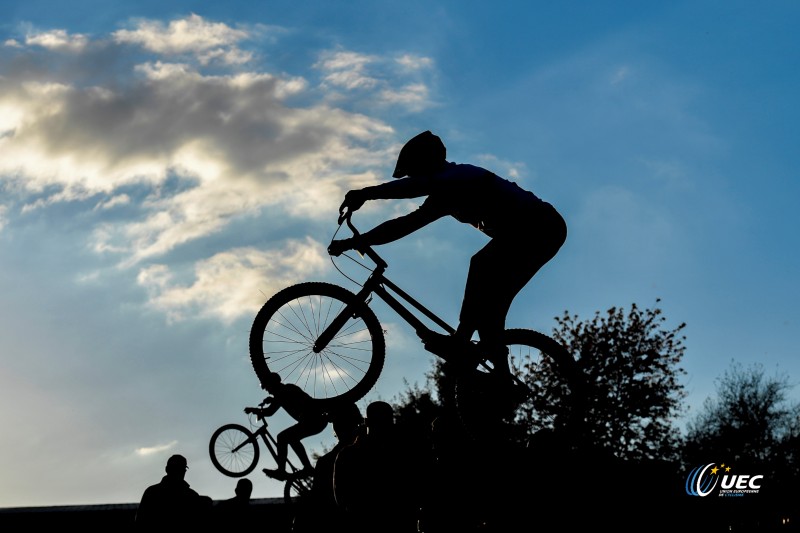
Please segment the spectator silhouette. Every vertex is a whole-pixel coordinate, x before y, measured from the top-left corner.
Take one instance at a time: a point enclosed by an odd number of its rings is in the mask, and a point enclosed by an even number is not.
[[[333,482],[335,460],[341,450],[346,446],[352,444],[363,430],[363,416],[355,403],[330,414],[333,428],[337,441],[331,450],[317,458],[315,466],[311,490],[307,498],[300,501],[302,508],[295,517],[293,531],[300,532],[313,532],[325,530],[340,531],[349,529],[344,512],[336,503]]]
[[[252,482],[246,478],[241,478],[237,483],[234,497],[218,502],[214,508],[214,512],[217,524],[220,526],[248,526],[252,525],[252,510],[250,504],[250,500],[253,488]]]
[[[484,468],[475,464],[475,457],[479,456],[471,442],[470,437],[454,416],[443,415],[436,418],[431,425],[432,449],[432,459],[421,487],[422,500],[418,530],[422,533],[439,533],[484,531],[491,515],[487,508],[486,491],[490,484]]]
[[[288,449],[290,445],[301,462],[303,469],[299,474],[312,474],[313,467],[301,440],[307,437],[318,434],[324,430],[328,423],[327,416],[315,405],[314,401],[308,394],[295,384],[281,382],[280,376],[276,373],[270,373],[264,383],[264,389],[271,395],[262,404],[267,406],[261,412],[262,416],[268,417],[276,413],[282,407],[297,423],[283,430],[276,435],[277,447],[277,469],[263,469],[264,474],[277,479],[286,479],[286,466]]]
[[[183,530],[201,523],[211,506],[211,500],[206,496],[200,496],[184,479],[188,466],[187,460],[181,455],[176,454],[169,458],[165,468],[166,474],[159,483],[147,487],[143,494],[135,516],[136,530],[152,531]]]
[[[471,258],[457,330],[452,337],[434,332],[423,340],[428,350],[445,358],[459,351],[460,358],[449,358],[453,364],[475,366],[479,355],[488,357],[497,370],[509,372],[507,351],[503,337],[506,316],[514,298],[543,265],[552,259],[565,241],[567,233],[565,221],[552,205],[514,183],[474,165],[453,163],[446,160],[446,149],[440,138],[428,130],[408,141],[400,151],[393,177],[399,179],[377,185],[349,191],[341,204],[340,212],[353,212],[370,200],[427,197],[418,210],[384,222],[361,235],[332,242],[327,251],[335,256],[349,249],[388,243],[402,238],[444,216],[451,216],[460,222],[474,226],[492,239]],[[477,330],[483,350],[478,355],[470,341]]]
[[[359,533],[378,531],[389,533],[416,533],[418,506],[416,495],[416,484],[420,481],[417,472],[416,456],[402,442],[395,430],[393,409],[387,402],[377,401],[368,405],[366,412],[366,433],[359,436],[353,444],[343,447],[335,459],[333,485],[337,505],[345,512],[352,531]]]

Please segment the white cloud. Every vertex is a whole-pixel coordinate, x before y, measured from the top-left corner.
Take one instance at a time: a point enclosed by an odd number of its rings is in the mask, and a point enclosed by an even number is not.
[[[199,15],[193,14],[185,18],[171,21],[166,25],[160,21],[148,20],[141,20],[136,23],[134,29],[125,29],[114,32],[113,37],[116,42],[139,45],[149,51],[165,55],[196,54],[201,63],[207,63],[214,59],[218,59],[227,64],[239,64],[247,62],[252,58],[252,54],[238,49],[237,43],[249,38],[250,34],[246,30],[232,28],[224,23],[209,22]]]
[[[398,89],[387,88],[380,92],[380,101],[389,105],[401,105],[413,111],[420,111],[429,106],[429,91],[427,86],[419,83],[404,86]]]
[[[237,47],[249,33],[194,16],[166,23],[145,20],[102,41],[106,56],[119,62],[106,66],[88,85],[78,72],[97,73],[95,41],[60,30],[39,33],[25,45],[50,46],[34,51],[22,46],[13,49],[19,61],[40,61],[35,78],[27,70],[0,72],[0,179],[15,196],[15,216],[32,216],[57,204],[71,203],[95,217],[87,246],[125,268],[137,267],[139,285],[147,290],[152,305],[176,321],[188,316],[206,316],[229,322],[264,301],[260,289],[268,292],[324,270],[324,249],[316,242],[289,243],[277,251],[258,251],[245,246],[229,250],[219,244],[195,265],[196,280],[187,285],[178,275],[170,253],[225,230],[234,221],[264,213],[302,220],[333,219],[345,191],[375,183],[397,156],[393,128],[369,114],[350,112],[333,105],[328,97],[336,80],[336,90],[368,91],[366,101],[422,110],[429,102],[429,85],[415,80],[421,71],[430,71],[430,60],[405,56],[389,58],[346,52],[324,54],[317,67],[332,76],[322,94],[302,76],[264,71],[246,62],[251,56]],[[73,69],[47,69],[47,54],[58,53],[56,43],[83,42],[70,59]],[[226,64],[239,63],[234,72],[217,69],[209,74],[202,64],[226,57]],[[133,66],[126,45],[139,45],[146,53]],[[0,210],[0,227],[7,225],[11,209]],[[277,241],[286,237],[266,232],[264,236]],[[304,105],[289,104],[290,96]]]
[[[341,50],[323,52],[319,61],[314,66],[323,73],[323,87],[346,92],[342,93],[334,93],[336,97],[343,98],[350,93],[357,94],[360,100],[368,99],[374,104],[381,106],[399,106],[413,112],[421,111],[431,106],[429,82],[424,78],[423,73],[431,68],[433,63],[431,59],[407,54],[395,58],[361,54],[356,52]]]
[[[112,197],[107,200],[98,203],[95,207],[96,210],[106,210],[111,209],[120,205],[127,205],[131,203],[131,199],[129,195],[125,194],[121,194]]]
[[[433,60],[428,57],[411,55],[409,54],[404,54],[396,59],[397,63],[404,68],[410,70],[430,69],[433,65]]]
[[[476,159],[485,167],[501,176],[521,183],[528,174],[525,162],[514,162],[500,159],[494,155],[490,154],[479,154]]]
[[[366,74],[367,66],[375,61],[377,57],[345,51],[338,51],[324,54],[316,66],[325,73],[323,78],[326,83],[349,90],[374,88],[380,81]]]
[[[141,456],[146,456],[155,455],[174,449],[177,445],[177,441],[173,441],[166,444],[162,444],[149,447],[142,447],[136,449],[136,455]]]
[[[88,36],[81,34],[70,34],[61,29],[29,34],[25,39],[25,44],[32,46],[38,46],[49,49],[56,50],[65,50],[74,52],[78,52],[84,49],[89,42]]]
[[[376,175],[368,169],[384,163],[379,158],[393,131],[380,121],[320,104],[301,108],[284,105],[283,98],[304,92],[306,80],[260,72],[247,72],[230,75],[205,75],[188,64],[155,62],[138,65],[139,78],[131,85],[118,84],[105,87],[80,87],[57,81],[37,82],[8,78],[0,79],[0,109],[5,110],[0,128],[7,133],[0,138],[0,175],[18,177],[26,191],[36,195],[22,208],[25,213],[57,203],[99,197],[94,205],[115,206],[123,199],[118,190],[139,183],[153,188],[142,218],[99,225],[93,246],[99,251],[128,254],[128,264],[163,253],[190,241],[219,231],[234,217],[272,206],[306,218],[329,216],[352,180]],[[174,176],[188,183],[180,192],[163,192],[161,185]]]
[[[195,265],[195,281],[190,285],[179,285],[166,265],[154,265],[141,270],[137,281],[151,293],[151,305],[167,314],[171,320],[181,320],[188,316],[201,316],[217,318],[228,323],[242,316],[253,316],[268,297],[284,287],[323,272],[329,264],[324,247],[309,237],[303,241],[289,240],[282,247],[266,251],[252,248],[238,248],[219,253]]]

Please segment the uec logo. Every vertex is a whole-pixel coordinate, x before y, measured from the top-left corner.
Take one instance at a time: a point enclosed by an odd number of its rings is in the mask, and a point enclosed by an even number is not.
[[[688,475],[686,483],[686,491],[688,495],[704,497],[711,493],[720,479],[715,474],[706,476],[706,472],[716,464],[710,463],[704,466],[699,466],[693,469]]]
[[[712,493],[720,479],[719,475],[717,475],[718,468],[715,467],[715,463],[710,463],[704,466],[699,466],[695,468],[689,473],[686,483],[686,493],[692,496],[705,497]],[[757,493],[761,487],[760,481],[763,480],[764,475],[726,475],[722,477],[720,488],[721,493],[729,494],[734,492],[739,493]]]

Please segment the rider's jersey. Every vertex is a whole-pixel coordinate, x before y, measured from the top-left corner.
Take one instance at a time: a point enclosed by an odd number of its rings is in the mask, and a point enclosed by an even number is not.
[[[521,188],[515,183],[500,177],[489,171],[473,165],[452,163],[448,162],[444,170],[434,175],[425,177],[429,188],[428,196],[419,209],[431,218],[437,218],[447,215],[453,216],[458,221],[472,225],[492,238],[515,233],[521,227],[526,227],[538,212],[552,207],[531,192]]]
[[[323,418],[324,414],[320,411],[315,402],[303,389],[296,385],[291,383],[281,383],[273,394],[275,398],[280,404],[289,416],[298,421],[305,421],[309,422]]]

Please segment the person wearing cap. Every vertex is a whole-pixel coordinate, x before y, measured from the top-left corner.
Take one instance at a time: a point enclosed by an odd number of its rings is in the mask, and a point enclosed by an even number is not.
[[[136,530],[157,531],[180,528],[199,523],[203,514],[210,506],[208,497],[202,496],[192,489],[184,479],[188,466],[186,458],[177,454],[169,458],[165,468],[166,474],[159,483],[150,486],[145,489],[135,516]]]
[[[483,232],[491,240],[471,258],[457,330],[452,337],[434,332],[423,340],[427,349],[446,358],[453,353],[472,354],[468,361],[454,361],[474,368],[478,362],[471,339],[474,333],[478,333],[481,349],[497,370],[509,372],[507,352],[503,338],[506,317],[514,298],[538,271],[553,258],[566,240],[567,228],[564,219],[552,205],[514,183],[478,166],[446,161],[446,147],[439,137],[426,130],[409,140],[400,151],[393,176],[396,180],[349,191],[340,207],[340,214],[355,212],[367,201],[381,199],[405,199],[427,197],[418,209],[405,215],[383,222],[371,230],[350,238],[333,241],[327,251],[335,256],[351,249],[388,243],[402,238],[444,216],[450,216]]]

